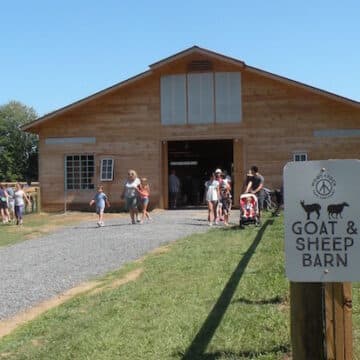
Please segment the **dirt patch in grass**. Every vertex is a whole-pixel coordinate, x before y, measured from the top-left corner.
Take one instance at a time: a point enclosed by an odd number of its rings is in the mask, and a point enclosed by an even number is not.
[[[109,283],[104,286],[98,287],[89,292],[89,295],[92,295],[100,293],[104,291],[111,290],[121,286],[129,282],[134,281],[142,274],[143,270],[142,268],[138,268],[126,274],[124,278],[116,279]]]
[[[165,245],[157,248],[149,252],[150,253],[136,260],[135,259],[135,263],[143,263],[148,256],[151,255],[159,255],[170,252],[170,250],[171,250],[169,245]]]
[[[132,271],[127,274],[122,278],[113,280],[113,281],[101,287],[102,282],[95,281],[84,283],[61,294],[51,299],[45,301],[37,305],[30,309],[20,313],[9,319],[0,321],[0,338],[1,338],[9,334],[18,327],[34,319],[45,312],[53,308],[54,308],[80,294],[87,293],[91,295],[99,293],[103,291],[114,289],[131,281],[135,281],[140,276],[144,269],[140,268]]]

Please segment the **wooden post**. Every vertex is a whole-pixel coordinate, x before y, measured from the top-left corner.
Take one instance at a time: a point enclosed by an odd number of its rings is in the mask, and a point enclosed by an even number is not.
[[[300,283],[290,282],[291,339],[292,343],[293,360],[306,360],[310,359],[325,360],[352,360],[352,323],[351,319],[352,297],[352,288],[351,283]]]
[[[243,143],[241,139],[233,139],[233,162],[234,166],[233,190],[233,206],[234,208],[239,206],[239,201],[240,195],[243,189],[242,188],[244,179],[243,148]]]
[[[326,346],[327,360],[352,360],[352,284],[347,282],[345,283],[326,283],[325,288],[325,304],[326,320],[325,324],[326,330]]]
[[[40,187],[36,187],[35,189],[36,193],[37,205],[37,212],[40,213],[41,211],[41,192]]]
[[[324,343],[325,343],[323,326],[324,322],[324,303],[323,299],[324,295],[323,287],[322,283],[300,283],[290,282],[290,299],[291,335],[293,360],[308,360],[312,359],[321,360],[325,359]]]

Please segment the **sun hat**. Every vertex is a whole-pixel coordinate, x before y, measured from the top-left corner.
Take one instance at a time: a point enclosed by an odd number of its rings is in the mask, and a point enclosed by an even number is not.
[[[218,168],[218,169],[215,170],[215,174],[218,173],[222,173],[222,170]]]

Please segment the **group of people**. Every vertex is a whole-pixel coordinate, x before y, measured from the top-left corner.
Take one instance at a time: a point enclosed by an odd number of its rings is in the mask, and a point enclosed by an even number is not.
[[[124,185],[121,197],[125,202],[126,208],[129,212],[132,225],[138,223],[143,224],[145,220],[151,220],[148,210],[150,191],[150,186],[146,177],[139,178],[135,170],[130,169],[127,174],[127,179]],[[98,215],[98,226],[101,227],[105,225],[103,219],[105,207],[110,207],[110,203],[108,197],[104,192],[102,184],[97,187],[97,192],[89,203],[91,207],[94,203],[96,207],[96,212]],[[141,219],[139,216],[139,205],[141,209]]]
[[[231,182],[231,178],[221,171],[221,169],[216,169],[214,173],[211,174],[209,179],[205,184],[205,196],[208,209],[208,222],[209,226],[216,225],[222,221],[225,226],[229,225],[229,219],[232,203],[232,199],[231,190],[232,186]],[[264,207],[264,203],[265,195],[263,187],[264,187],[264,177],[259,172],[258,166],[253,165],[247,174],[245,182],[243,187],[242,192],[246,194],[253,194],[256,196],[258,204],[258,215],[260,219],[260,214]],[[245,208],[246,216],[253,217],[255,210],[252,196],[248,196]]]
[[[208,209],[208,223],[210,227],[214,224],[218,225],[221,220],[225,226],[229,226],[229,217],[232,203],[231,186],[231,178],[223,173],[221,169],[216,169],[214,173],[211,173],[209,179],[205,183],[205,198],[207,203]]]
[[[31,204],[31,199],[24,190],[22,185],[20,183],[16,183],[14,188],[9,184],[0,184],[0,212],[3,225],[15,221],[17,225],[23,225],[23,217],[25,210],[25,202],[29,205]]]

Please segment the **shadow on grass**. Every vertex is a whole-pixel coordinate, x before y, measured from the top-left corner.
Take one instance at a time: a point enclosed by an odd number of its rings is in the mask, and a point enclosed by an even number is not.
[[[275,304],[279,304],[283,302],[284,300],[282,297],[278,296],[275,297],[270,299],[255,300],[255,301],[243,298],[235,299],[237,300],[232,301],[232,304],[239,303],[250,305],[258,305]]]
[[[255,359],[261,356],[273,354],[275,355],[281,353],[285,355],[286,354],[290,355],[290,344],[284,344],[272,348],[256,351],[247,350],[247,351],[234,352],[227,350],[219,350],[213,353],[197,354],[192,355],[191,360],[203,360],[232,359]],[[182,356],[183,360],[185,355],[181,353],[178,353],[177,356]]]
[[[273,220],[267,220],[259,230],[253,242],[244,255],[229,279],[220,296],[204,323],[191,344],[183,355],[182,360],[207,359],[216,359],[218,355],[214,354],[205,355],[205,351],[222,319],[228,307],[235,292],[239,282],[249,262],[261,240],[267,227],[268,226],[273,224]]]

